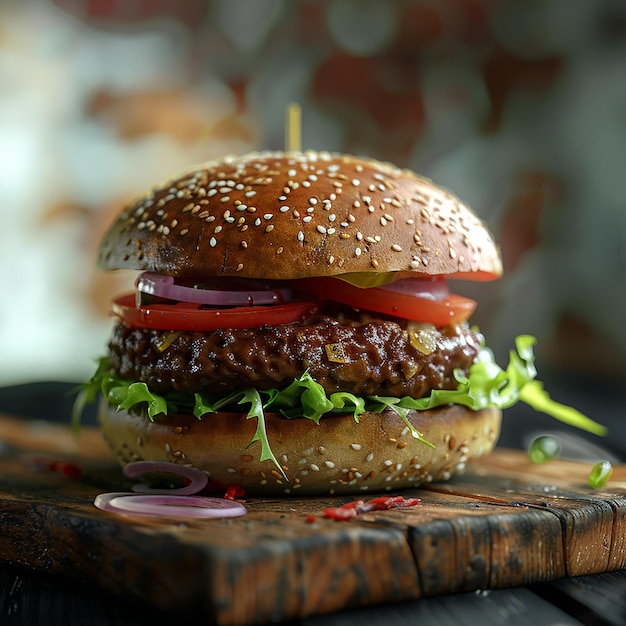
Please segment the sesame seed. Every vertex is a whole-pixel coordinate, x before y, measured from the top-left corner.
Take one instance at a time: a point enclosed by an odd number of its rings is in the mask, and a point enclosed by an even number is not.
[[[309,198],[309,204],[314,205],[316,205],[318,203],[318,199],[313,197],[314,198]]]
[[[307,188],[311,186],[311,182],[307,180],[303,180],[305,181],[302,181],[302,186]]]
[[[222,196],[224,197],[220,198],[220,202],[225,203],[229,201],[230,199],[230,197],[228,196]]]
[[[259,226],[261,224],[261,220],[260,218],[256,218],[254,222],[255,227],[256,226]]]
[[[287,212],[291,209],[289,208],[291,207],[284,205],[279,208],[280,212],[283,213]]]
[[[265,220],[271,220],[273,218],[273,214],[269,213],[267,213],[263,215],[263,216]]]
[[[266,226],[265,231],[267,233],[271,232],[274,228],[274,225],[273,225],[269,224],[271,225]]]
[[[283,201],[287,200],[287,196],[286,195],[282,195],[278,197],[278,199],[279,201]]]
[[[324,464],[330,469],[334,469],[335,465],[332,461],[325,461]]]
[[[327,232],[325,227],[321,225],[318,225],[317,228],[318,232],[319,232],[322,234],[326,234],[326,232]]]
[[[353,450],[357,451],[361,450],[361,445],[357,443],[351,443],[350,445]]]
[[[219,225],[215,227],[214,232],[216,234],[222,231],[222,227],[223,226]]]
[[[217,245],[217,241],[215,237],[211,237],[211,240],[210,238],[209,243],[211,247],[215,247]]]
[[[303,222],[307,223],[311,221],[313,216],[309,215],[303,218]]]
[[[360,180],[355,178],[351,180],[353,186],[359,186],[360,184]]]
[[[256,196],[256,191],[252,190],[245,192],[245,197],[253,197],[255,194]]]
[[[401,252],[402,251],[402,247],[401,246],[397,244],[394,244],[391,246],[392,250],[393,250],[397,252]]]
[[[355,256],[358,257],[360,256],[362,252],[360,248],[357,247],[355,250]]]
[[[319,466],[315,464],[311,464],[310,467],[310,469],[316,472],[320,471],[320,470]]]

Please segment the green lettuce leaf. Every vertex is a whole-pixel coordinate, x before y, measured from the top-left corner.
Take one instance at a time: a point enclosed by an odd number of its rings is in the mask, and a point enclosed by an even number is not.
[[[278,412],[288,419],[301,418],[308,419],[318,424],[322,417],[350,413],[358,424],[360,415],[367,411],[381,412],[387,409],[393,410],[403,419],[413,436],[427,445],[431,445],[408,420],[409,410],[425,410],[456,403],[477,411],[490,407],[505,409],[520,401],[569,425],[597,435],[606,434],[606,428],[576,410],[552,400],[536,377],[533,348],[536,339],[528,334],[516,337],[515,350],[510,350],[508,366],[504,369],[497,365],[490,350],[483,348],[466,377],[460,372],[454,372],[458,385],[455,390],[433,390],[429,396],[417,399],[407,396],[401,398],[373,396],[362,397],[346,392],[338,392],[327,395],[323,387],[313,379],[309,372],[305,372],[284,389],[257,390],[252,388],[222,396],[205,393],[178,392],[162,396],[151,391],[145,383],[119,379],[112,371],[107,358],[101,359],[92,378],[79,388],[72,417],[74,428],[78,425],[83,408],[102,394],[110,404],[120,409],[138,412],[145,411],[151,421],[160,414],[179,411],[189,412],[199,419],[221,410],[234,410],[241,405],[249,405],[247,419],[257,419],[257,427],[249,446],[258,443],[261,447],[261,460],[270,460],[284,476],[284,472],[272,451],[266,429],[265,411]]]
[[[248,448],[256,442],[260,442],[261,450],[260,461],[270,460],[280,472],[286,480],[288,480],[283,469],[272,452],[266,430],[264,415],[264,408],[260,394],[256,389],[248,389],[241,393],[241,397],[237,404],[241,405],[246,403],[250,405],[246,419],[256,418],[257,422],[256,432],[248,445]]]

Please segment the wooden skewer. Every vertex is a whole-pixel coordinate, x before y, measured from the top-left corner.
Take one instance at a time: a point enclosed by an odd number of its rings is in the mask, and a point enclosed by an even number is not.
[[[301,107],[296,103],[290,103],[287,109],[286,120],[286,150],[290,152],[297,152],[301,150]]]

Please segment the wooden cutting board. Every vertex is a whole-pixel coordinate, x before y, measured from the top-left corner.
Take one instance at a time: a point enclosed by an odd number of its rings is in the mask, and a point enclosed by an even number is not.
[[[246,499],[247,516],[226,520],[188,521],[123,517],[98,510],[92,504],[97,493],[130,490],[131,484],[125,480],[95,429],[85,427],[77,441],[65,426],[0,417],[0,561],[77,579],[119,595],[141,600],[157,607],[202,616],[207,623],[238,624],[290,620],[355,607],[408,600],[445,593],[512,586],[626,568],[626,466],[616,467],[611,481],[599,492],[585,485],[591,465],[560,460],[537,466],[529,462],[524,452],[502,449],[470,466],[462,477],[397,495],[420,497],[417,507],[364,514],[344,523],[322,517],[324,507],[340,505],[352,498]],[[41,458],[75,463],[83,469],[82,477],[73,477],[47,469]]]

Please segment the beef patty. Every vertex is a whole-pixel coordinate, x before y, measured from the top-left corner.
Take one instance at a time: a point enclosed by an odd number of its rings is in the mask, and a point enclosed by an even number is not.
[[[283,388],[306,371],[329,392],[346,391],[359,395],[411,396],[417,398],[428,395],[431,389],[453,389],[457,387],[453,371],[457,369],[466,374],[478,353],[483,337],[465,324],[447,326],[441,329],[394,320],[374,318],[369,314],[353,313],[351,318],[320,315],[300,323],[251,329],[222,329],[206,332],[165,331],[148,329],[131,329],[120,323],[115,325],[110,342],[111,366],[120,377],[145,382],[152,391],[163,394],[176,391],[205,391],[224,394],[250,387],[260,389]]]

